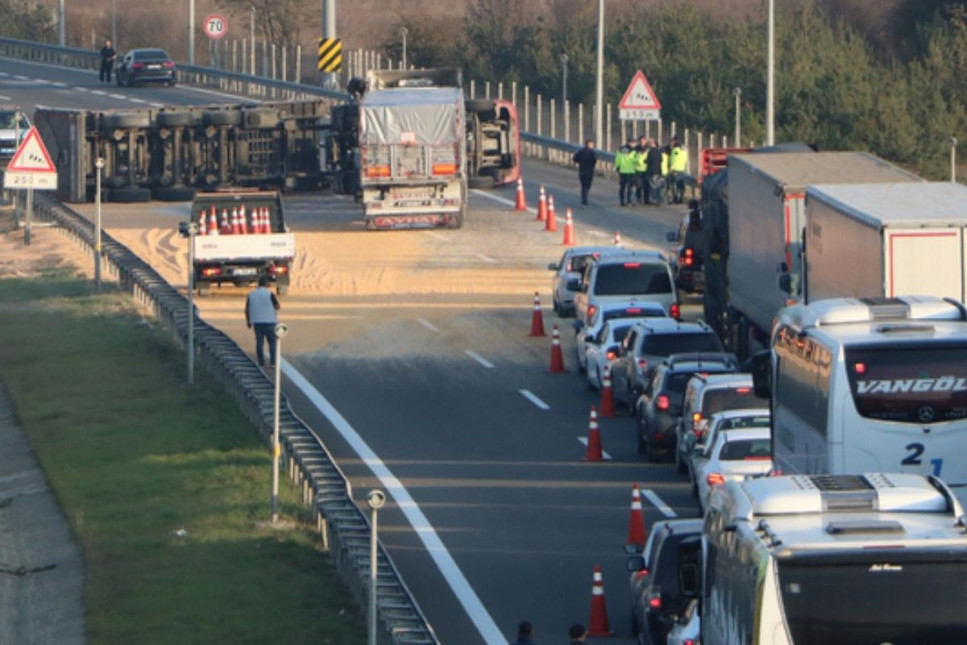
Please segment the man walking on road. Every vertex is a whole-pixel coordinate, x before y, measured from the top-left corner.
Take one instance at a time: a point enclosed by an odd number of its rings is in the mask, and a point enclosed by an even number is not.
[[[578,165],[578,172],[581,189],[581,202],[583,206],[587,206],[588,202],[588,194],[593,180],[597,157],[594,147],[594,141],[591,139],[586,139],[584,147],[573,155],[572,161]]]
[[[104,46],[100,49],[101,63],[99,78],[100,82],[111,82],[112,69],[114,61],[116,57],[116,52],[110,39],[106,39]]]
[[[245,309],[246,324],[250,330],[254,327],[257,361],[260,367],[264,367],[264,358],[263,347],[264,341],[268,341],[270,350],[270,365],[274,367],[276,363],[277,345],[275,335],[275,328],[277,321],[277,312],[280,308],[280,304],[275,295],[267,287],[269,280],[268,276],[262,275],[259,280],[259,286],[248,294]]]

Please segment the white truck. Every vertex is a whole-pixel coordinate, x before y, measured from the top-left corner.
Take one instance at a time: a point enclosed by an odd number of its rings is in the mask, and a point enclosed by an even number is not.
[[[892,297],[903,294],[932,295],[967,302],[967,284],[964,279],[967,236],[967,187],[957,183],[925,182],[921,183],[834,185],[822,184],[808,187],[806,191],[805,216],[806,227],[805,266],[802,294],[804,301],[838,297]]]
[[[762,347],[767,347],[772,320],[778,310],[802,298],[801,281],[801,243],[805,220],[804,204],[807,186],[812,184],[873,183],[894,183],[924,181],[911,173],[869,154],[860,152],[772,152],[764,153],[733,154],[728,157],[728,323],[723,334],[728,348],[743,358]]]
[[[462,226],[467,200],[466,151],[466,111],[461,72],[455,69],[391,70],[370,71],[367,75],[367,86],[359,101],[359,183],[366,227],[371,230],[383,229],[445,227],[456,228]]]
[[[240,191],[197,193],[191,207],[191,221],[198,224],[198,234],[192,236],[195,286],[199,295],[208,295],[212,284],[230,283],[238,286],[254,285],[262,275],[268,276],[280,295],[287,294],[295,248],[294,234],[290,232],[285,222],[283,203],[278,191]]]

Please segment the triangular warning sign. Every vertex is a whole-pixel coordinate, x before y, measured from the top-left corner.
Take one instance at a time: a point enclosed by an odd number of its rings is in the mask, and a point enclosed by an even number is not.
[[[22,172],[55,173],[56,169],[36,127],[32,126],[16,151],[7,167],[7,171]]]
[[[619,105],[619,109],[630,110],[661,110],[661,105],[647,79],[641,70],[637,70],[634,77],[628,87]]]

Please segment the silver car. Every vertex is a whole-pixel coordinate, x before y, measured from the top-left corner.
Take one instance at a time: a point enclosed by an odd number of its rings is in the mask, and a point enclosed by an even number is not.
[[[771,417],[769,408],[745,409],[724,411],[711,415],[702,442],[695,444],[688,461],[688,469],[693,495],[698,496],[698,489],[697,478],[708,460],[716,438],[720,433],[735,429],[758,428],[769,428],[771,424]]]
[[[555,272],[551,282],[553,306],[554,312],[561,317],[574,316],[574,300],[575,294],[579,287],[584,270],[588,262],[593,258],[612,253],[624,251],[621,246],[589,246],[571,247],[565,250],[560,260],[556,263],[549,264],[548,269]]]
[[[574,322],[576,333],[575,346],[579,373],[587,370],[589,364],[587,354],[591,344],[599,342],[595,339],[607,321],[623,319],[633,319],[637,322],[647,318],[663,318],[668,316],[661,304],[650,302],[638,303],[633,299],[627,302],[606,305],[596,311],[589,325],[584,326],[578,321]],[[616,342],[620,345],[621,339]],[[603,374],[603,362],[601,371]]]

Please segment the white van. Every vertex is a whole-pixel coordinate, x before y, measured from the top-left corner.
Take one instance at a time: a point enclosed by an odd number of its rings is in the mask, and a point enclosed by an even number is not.
[[[938,478],[903,474],[868,473],[863,475],[787,476],[732,482],[712,493],[703,528],[703,578],[701,602],[702,645],[837,645],[874,644],[910,645],[967,643],[967,521],[960,503]]]
[[[596,258],[586,266],[578,291],[574,298],[575,317],[578,322],[588,325],[597,309],[604,304],[615,302],[659,302],[670,317],[679,318],[680,310],[677,291],[675,287],[670,264],[662,253],[656,251],[636,250]]]

